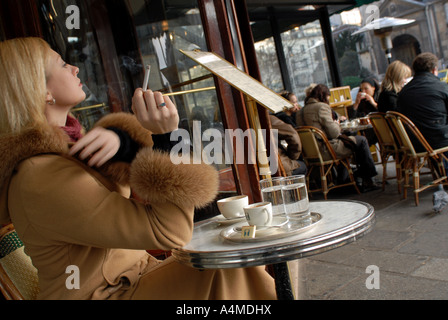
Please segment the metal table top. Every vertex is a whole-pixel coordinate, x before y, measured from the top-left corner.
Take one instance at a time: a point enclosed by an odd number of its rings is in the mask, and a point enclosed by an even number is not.
[[[216,217],[199,223],[195,226],[191,242],[182,248],[172,250],[173,257],[179,262],[194,268],[203,269],[230,268],[241,268],[274,264],[294,260],[328,251],[354,241],[371,230],[375,221],[374,208],[369,204],[356,201],[318,201],[309,203],[311,211],[319,213],[322,217],[318,223],[305,231],[284,238],[255,242],[232,242],[220,236],[221,231],[229,227],[218,224]]]
[[[374,127],[370,124],[364,124],[366,125],[357,124],[359,125],[351,126],[345,125],[341,125],[341,131],[347,133],[356,133],[356,132],[368,129],[372,129]]]

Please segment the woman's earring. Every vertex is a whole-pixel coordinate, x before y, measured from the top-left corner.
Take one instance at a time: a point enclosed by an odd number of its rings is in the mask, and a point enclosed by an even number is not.
[[[47,101],[47,104],[51,105],[55,105],[56,101],[54,97],[51,101]]]

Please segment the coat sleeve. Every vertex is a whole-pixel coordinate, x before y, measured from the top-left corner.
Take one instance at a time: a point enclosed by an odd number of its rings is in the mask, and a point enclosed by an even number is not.
[[[215,198],[218,186],[218,175],[214,168],[205,164],[195,165],[185,164],[175,165],[171,163],[169,155],[154,151],[148,147],[139,152],[131,167],[131,187],[142,201],[126,198],[93,174],[93,170],[71,159],[55,155],[46,155],[33,158],[21,164],[11,185],[10,192],[16,196],[10,200],[11,212],[21,212],[22,218],[27,220],[28,230],[33,229],[33,234],[39,234],[43,245],[68,244],[105,248],[140,249],[159,249],[166,250],[184,245],[190,241],[192,235],[194,208],[206,205]]]
[[[319,121],[327,136],[328,140],[336,139],[341,133],[340,125],[336,122],[333,120],[331,108],[327,105],[323,105],[319,110]]]
[[[277,117],[272,115],[270,117],[272,129],[278,130],[278,140],[285,140],[288,146],[286,150],[286,153],[289,159],[295,160],[299,159],[302,149],[301,141],[299,136],[296,130],[290,125],[277,118]]]

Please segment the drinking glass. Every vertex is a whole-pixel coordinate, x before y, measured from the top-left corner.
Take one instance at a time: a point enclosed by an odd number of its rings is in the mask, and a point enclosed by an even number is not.
[[[267,179],[260,181],[260,185],[263,201],[264,202],[272,202],[272,211],[274,216],[280,215],[284,215],[284,209],[281,189],[284,184],[284,177],[276,177]]]
[[[311,214],[309,208],[309,203],[308,194],[306,186],[306,178],[303,174],[298,176],[292,176],[284,178],[283,185],[281,189],[284,207],[284,211],[287,217],[292,218],[303,219],[310,218]]]

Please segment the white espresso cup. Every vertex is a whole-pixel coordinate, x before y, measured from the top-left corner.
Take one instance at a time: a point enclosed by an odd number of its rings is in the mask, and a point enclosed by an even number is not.
[[[270,226],[272,223],[273,216],[272,211],[272,204],[269,202],[260,202],[244,207],[244,211],[248,222],[250,226],[255,226],[259,227]]]
[[[217,201],[217,205],[219,210],[223,216],[227,219],[232,219],[237,218],[244,217],[245,213],[244,212],[244,207],[248,205],[249,201],[248,196],[244,195],[240,195],[232,197],[229,198],[225,198]]]

